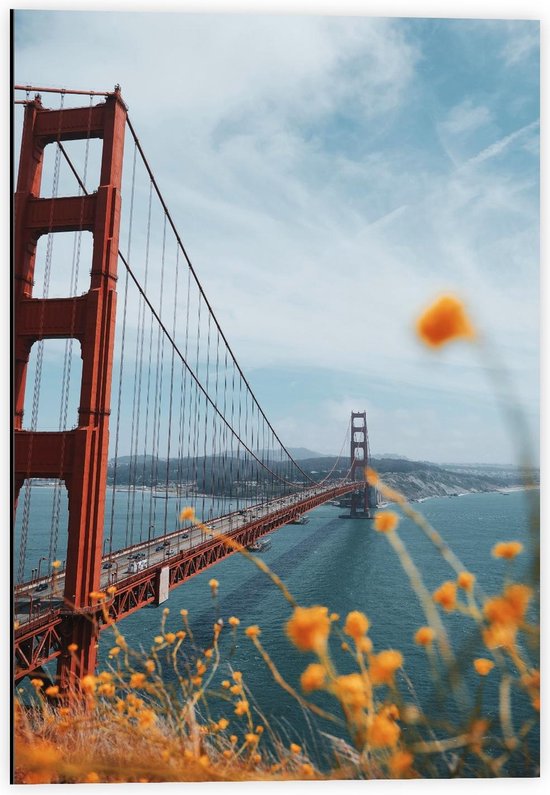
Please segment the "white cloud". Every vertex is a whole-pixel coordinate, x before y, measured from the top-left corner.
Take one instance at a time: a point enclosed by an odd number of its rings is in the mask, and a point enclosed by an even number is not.
[[[458,135],[472,132],[490,123],[492,119],[491,111],[484,105],[476,105],[471,98],[467,98],[459,104],[450,109],[443,121],[439,124],[441,130],[447,134],[452,135]]]

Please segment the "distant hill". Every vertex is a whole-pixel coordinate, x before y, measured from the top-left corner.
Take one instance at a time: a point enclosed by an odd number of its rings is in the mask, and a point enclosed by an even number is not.
[[[300,447],[295,448],[293,447],[288,447],[287,449],[295,460],[299,461],[308,459],[327,458],[335,458],[329,454],[324,454],[312,451],[306,448]]]
[[[396,457],[371,457],[370,464],[381,476],[386,484],[400,491],[409,499],[421,499],[427,497],[453,495],[470,492],[481,492],[492,491],[524,484],[524,473],[519,467],[488,465],[442,465]],[[317,457],[300,461],[300,465],[305,472],[315,479],[326,477],[335,466],[332,477],[344,477],[349,467],[349,461],[346,457],[337,462],[336,458]],[[539,484],[539,469],[534,469],[529,472],[532,483]]]
[[[259,497],[271,481],[268,473],[251,460],[246,460],[242,454],[236,457],[223,453],[217,456],[166,460],[140,455],[133,459],[129,456],[120,456],[116,462],[109,461],[108,482],[121,486],[131,484],[148,487],[169,484],[173,489],[179,484],[191,493],[195,490],[209,494],[240,494]],[[495,465],[442,465],[396,457],[372,457],[369,464],[379,472],[385,483],[401,492],[410,500],[436,496],[455,495],[468,492],[487,492],[525,484],[524,472],[518,467]],[[315,453],[305,448],[288,448],[305,474],[295,471],[289,474],[288,463],[258,452],[258,457],[263,458],[271,469],[280,474],[283,479],[289,476],[298,481],[306,482],[308,477],[315,480],[344,478],[347,474],[350,466],[347,452],[342,458]],[[531,483],[539,484],[539,469],[529,471]]]

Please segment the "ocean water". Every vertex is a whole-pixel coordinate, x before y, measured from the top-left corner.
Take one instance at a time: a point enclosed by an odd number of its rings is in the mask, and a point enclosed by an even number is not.
[[[370,634],[376,651],[393,647],[403,653],[408,681],[400,677],[400,687],[409,703],[417,702],[426,712],[464,722],[474,706],[466,701],[452,705],[445,716],[433,687],[424,651],[413,643],[414,632],[427,622],[408,580],[386,538],[372,529],[372,523],[365,520],[346,521],[339,518],[342,509],[326,504],[309,513],[307,525],[287,525],[272,534],[272,547],[260,556],[279,575],[301,606],[321,604],[344,617],[352,609],[364,610],[371,622]],[[314,657],[297,651],[285,636],[284,626],[292,611],[279,589],[243,556],[233,555],[171,592],[168,602],[159,607],[147,607],[120,622],[119,628],[133,648],[149,649],[160,626],[164,606],[170,609],[165,628],[175,631],[183,626],[179,611],[186,607],[197,647],[209,646],[214,620],[235,615],[242,621],[235,644],[227,626],[221,637],[222,666],[213,683],[214,688],[232,669],[241,671],[258,709],[285,740],[303,744],[319,766],[326,766],[330,761],[329,741],[319,732],[338,733],[331,724],[306,716],[297,702],[276,683],[243,629],[252,623],[261,626],[261,640],[283,677],[299,691],[299,675]],[[538,494],[519,491],[506,494],[496,493],[470,494],[455,498],[433,498],[416,506],[442,535],[489,596],[501,591],[505,575],[529,583],[534,549],[528,522],[529,500],[538,499]],[[452,613],[444,618],[453,646],[463,665],[468,690],[480,699],[482,714],[498,724],[498,693],[490,675],[483,683],[471,668],[471,658],[485,653],[472,620]],[[430,592],[455,575],[429,541],[410,520],[402,518],[399,531]],[[492,545],[501,540],[521,540],[526,551],[511,565],[491,557]],[[505,771],[513,776],[531,775],[538,758],[538,733],[529,740],[530,763],[518,754]],[[512,691],[513,717],[515,730],[532,713],[521,692]],[[214,719],[225,715],[236,725],[244,719],[232,715],[231,705],[214,696],[210,702]],[[339,640],[331,647],[340,674],[355,670],[350,657],[341,650]],[[44,488],[33,494],[34,508],[45,515],[52,490]],[[114,638],[108,630],[100,635],[99,662],[105,663]],[[125,530],[124,502],[115,503],[117,518],[116,536],[122,540]],[[312,694],[311,700],[322,706],[335,709],[335,704],[327,694]],[[212,576],[220,582],[218,597],[213,601],[208,582]],[[45,546],[43,541],[28,540],[34,552]],[[433,769],[425,774],[444,774],[444,770]],[[462,775],[475,775],[466,766]],[[175,499],[170,511],[176,513]]]

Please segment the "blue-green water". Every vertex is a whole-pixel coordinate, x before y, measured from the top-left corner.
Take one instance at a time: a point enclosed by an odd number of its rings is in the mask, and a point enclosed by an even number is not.
[[[287,525],[272,534],[273,544],[261,557],[283,580],[300,605],[322,604],[343,617],[352,609],[364,610],[371,622],[370,636],[376,649],[397,648],[404,654],[406,672],[412,681],[420,704],[431,713],[438,709],[423,650],[414,645],[413,634],[426,621],[411,586],[386,538],[372,529],[372,522],[340,520],[338,508],[327,504],[310,513],[308,525]],[[170,607],[167,630],[181,629],[180,609],[187,608],[197,647],[209,646],[213,624],[217,617],[238,616],[242,622],[235,649],[228,630],[221,634],[222,664],[218,681],[226,677],[231,667],[241,670],[257,704],[273,726],[293,741],[305,743],[313,758],[321,764],[326,757],[326,742],[312,729],[298,704],[277,685],[243,630],[248,624],[260,624],[262,641],[284,678],[299,689],[299,674],[313,658],[294,649],[282,631],[292,609],[272,582],[247,560],[235,554],[171,592],[169,601],[159,608],[148,607],[122,621],[118,626],[132,646],[149,648],[160,624],[163,607]],[[430,499],[417,507],[438,530],[489,595],[500,591],[506,569],[516,579],[529,582],[533,544],[529,534],[528,501],[535,495],[520,491],[507,494],[490,493]],[[455,575],[415,524],[404,518],[399,528],[402,536],[430,591]],[[484,653],[472,621],[453,613],[445,618],[455,650],[467,649],[467,677],[471,693],[478,687],[479,678],[470,670],[471,658]],[[491,557],[491,548],[499,540],[521,540],[526,550],[511,566]],[[490,675],[484,683],[483,714],[498,721],[498,696]],[[521,694],[513,692],[515,729],[528,716],[529,708]],[[341,674],[354,671],[352,660],[339,649],[339,641],[334,644],[334,657]],[[533,775],[534,766],[519,757],[508,768],[508,775]],[[103,632],[100,644],[100,660],[105,661],[113,639]],[[230,707],[213,699],[213,715],[232,717]],[[213,575],[220,582],[218,599],[214,604],[208,582]],[[529,745],[535,765],[538,757],[538,734]],[[323,706],[331,706],[329,696],[312,698]],[[450,718],[460,719],[460,711],[456,705]],[[330,733],[338,733],[327,723],[320,727]],[[44,489],[37,499],[47,499],[48,490]],[[408,693],[407,701],[414,701],[414,693]],[[408,688],[402,680],[403,693]]]

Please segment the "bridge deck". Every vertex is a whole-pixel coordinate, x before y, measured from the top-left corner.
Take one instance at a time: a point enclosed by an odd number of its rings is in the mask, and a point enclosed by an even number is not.
[[[116,591],[107,601],[108,622],[93,600],[84,610],[101,630],[150,603],[160,603],[160,577],[163,570],[168,569],[168,587],[170,591],[193,576],[212,566],[235,551],[224,539],[231,538],[246,547],[262,536],[296,519],[306,512],[330,500],[362,487],[365,483],[348,481],[332,485],[327,489],[312,488],[293,496],[280,498],[220,517],[207,524],[215,536],[207,535],[200,527],[189,525],[169,534],[119,550],[103,558],[101,588],[106,590],[110,584],[116,586]],[[50,576],[22,584],[15,590],[15,629],[16,679],[21,678],[59,655],[62,642],[59,628],[64,616],[76,612],[63,604],[64,573],[60,572],[56,577]],[[146,555],[147,567],[136,573],[128,573],[131,556],[141,553]],[[48,587],[36,594],[36,589],[43,584]]]

